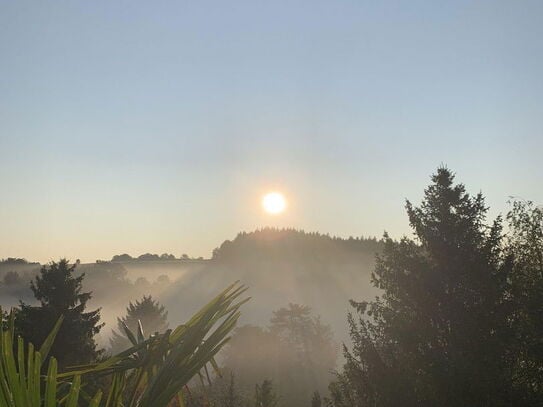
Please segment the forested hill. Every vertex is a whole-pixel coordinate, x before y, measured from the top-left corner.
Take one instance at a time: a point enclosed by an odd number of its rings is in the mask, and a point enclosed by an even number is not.
[[[218,248],[213,251],[212,260],[221,263],[244,263],[254,261],[291,261],[304,263],[350,261],[356,259],[372,260],[377,252],[381,250],[382,242],[374,238],[352,237],[347,239],[325,235],[315,232],[306,232],[294,229],[283,229],[266,228],[251,232],[240,232],[233,241],[227,240]]]
[[[243,322],[262,324],[269,320],[272,311],[290,303],[297,303],[310,306],[323,317],[323,321],[331,324],[340,340],[346,337],[346,315],[349,310],[349,299],[371,299],[377,293],[369,281],[375,262],[375,255],[381,250],[382,242],[372,238],[351,238],[343,239],[317,233],[309,233],[292,229],[276,229],[266,228],[249,233],[243,232],[231,241],[226,241],[213,252],[212,260],[201,270],[187,275],[175,283],[168,292],[169,298],[164,299],[172,317],[177,316],[181,319],[195,310],[179,308],[179,301],[197,304],[201,298],[206,298],[226,285],[238,280],[249,286],[249,293],[254,299],[244,308]]]

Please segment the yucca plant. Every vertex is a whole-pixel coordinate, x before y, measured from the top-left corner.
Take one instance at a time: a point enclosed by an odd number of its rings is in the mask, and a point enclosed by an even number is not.
[[[112,376],[112,383],[104,407],[165,407],[176,398],[183,404],[182,390],[192,378],[208,376],[207,364],[217,371],[217,365],[214,358],[229,339],[229,335],[234,328],[240,316],[240,308],[248,299],[239,299],[247,288],[236,283],[224,290],[198,312],[185,324],[146,339],[141,324],[136,335],[125,326],[125,333],[132,343],[133,347],[98,364],[79,368],[75,371],[65,373],[59,376],[66,379],[83,375]]]
[[[32,344],[28,344],[26,351],[24,342],[22,338],[17,338],[17,354],[14,353],[14,329],[15,313],[12,309],[7,322],[7,328],[0,322],[0,407],[55,407],[59,406],[76,407],[80,398],[81,379],[80,375],[74,375],[70,382],[60,383],[57,371],[57,363],[55,358],[50,358],[46,375],[42,375],[42,367],[60,327],[63,317],[59,319],[51,332],[37,352]],[[102,393],[98,392],[88,403],[88,407],[96,407],[100,404]]]
[[[207,365],[218,371],[214,357],[229,339],[230,334],[240,316],[239,307],[249,299],[239,300],[246,288],[235,283],[222,292],[192,317],[187,323],[172,330],[146,338],[141,325],[135,334],[125,327],[125,333],[132,343],[133,347],[98,364],[77,367],[59,375],[55,358],[50,358],[47,374],[41,375],[41,368],[60,326],[61,318],[38,352],[29,344],[25,355],[23,339],[18,339],[18,355],[13,354],[13,337],[14,313],[10,315],[7,329],[1,330],[0,406],[19,407],[75,407],[80,405],[112,407],[165,407],[174,401],[183,407],[183,390],[194,376],[209,377]],[[85,379],[110,377],[110,384],[103,401],[101,390],[91,398],[84,391]]]

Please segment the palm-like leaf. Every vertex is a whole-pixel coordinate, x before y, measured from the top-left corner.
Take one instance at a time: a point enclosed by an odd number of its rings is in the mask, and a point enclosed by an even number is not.
[[[199,311],[186,324],[144,340],[143,330],[140,324],[136,335],[125,326],[125,333],[132,343],[133,347],[98,364],[81,367],[76,371],[64,373],[60,377],[69,378],[75,375],[114,375],[113,383],[105,407],[118,407],[123,399],[125,407],[165,407],[180,394],[189,381],[198,374],[210,363],[215,370],[217,365],[214,360],[215,356],[229,339],[229,335],[234,328],[240,315],[239,309],[249,298],[240,300],[240,296],[247,290],[236,283],[227,288]]]
[[[79,375],[74,376],[72,382],[68,384],[68,392],[63,398],[59,392],[57,368],[57,363],[54,358],[50,358],[46,376],[41,375],[42,364],[45,360],[63,321],[62,317],[58,320],[53,329],[42,345],[39,351],[35,351],[33,344],[28,344],[25,355],[25,345],[22,338],[17,338],[17,355],[14,354],[14,325],[15,313],[12,309],[6,330],[0,322],[0,407],[57,407],[63,405],[67,407],[74,407],[78,404],[81,379]],[[88,406],[97,407],[100,401],[101,395],[99,392]],[[43,390],[42,384],[46,384]]]
[[[13,351],[15,312],[11,312],[6,330],[0,320],[0,407],[78,407],[81,402],[81,390],[84,385],[83,379],[90,375],[112,377],[104,407],[166,407],[174,398],[183,406],[183,389],[191,379],[204,370],[209,379],[206,366],[209,362],[216,371],[217,367],[214,357],[229,339],[229,335],[233,329],[240,315],[239,308],[249,299],[239,300],[246,288],[236,283],[226,289],[200,310],[185,324],[161,334],[145,339],[142,325],[138,325],[138,331],[135,335],[125,325],[125,333],[133,344],[131,348],[98,364],[79,367],[69,372],[58,374],[56,358],[50,357],[46,376],[42,375],[42,365],[47,356],[62,323],[62,316],[37,352],[30,343],[25,351],[24,341],[18,337],[16,356]],[[99,407],[103,393],[99,391],[93,398],[87,397],[88,407]]]

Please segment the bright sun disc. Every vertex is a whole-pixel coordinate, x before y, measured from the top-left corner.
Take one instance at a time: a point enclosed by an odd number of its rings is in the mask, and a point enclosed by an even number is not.
[[[272,192],[265,195],[262,200],[262,205],[265,211],[270,214],[278,214],[284,211],[286,207],[286,201],[284,197],[281,193],[276,192]]]

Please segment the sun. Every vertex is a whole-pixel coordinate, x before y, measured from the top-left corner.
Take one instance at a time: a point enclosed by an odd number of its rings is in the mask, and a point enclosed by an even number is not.
[[[284,195],[278,192],[271,192],[263,196],[262,202],[262,206],[265,212],[269,214],[276,215],[282,213],[286,209],[287,203]]]

